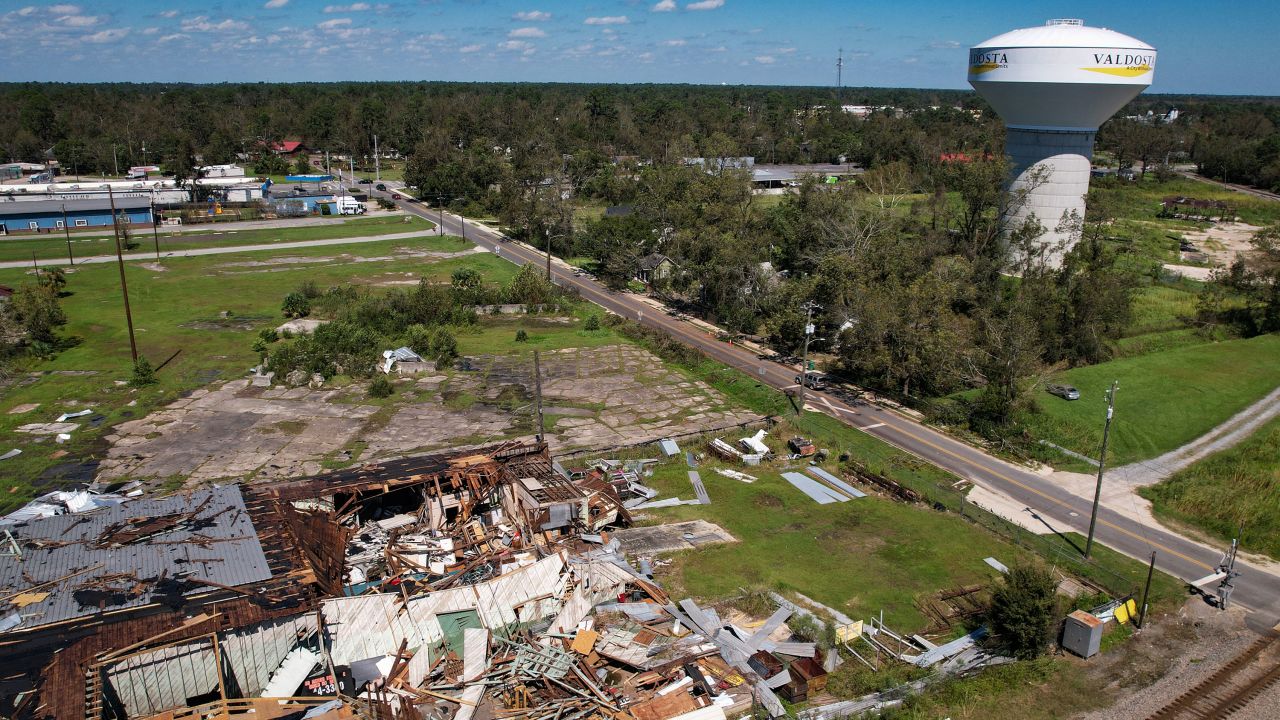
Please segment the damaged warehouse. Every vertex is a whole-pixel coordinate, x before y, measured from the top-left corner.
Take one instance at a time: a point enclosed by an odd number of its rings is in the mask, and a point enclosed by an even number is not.
[[[756,620],[671,598],[652,576],[651,562],[631,565],[610,530],[631,523],[629,508],[648,501],[654,492],[637,482],[644,461],[629,470],[610,460],[570,473],[551,461],[545,443],[508,442],[475,450],[403,458],[271,485],[217,486],[163,498],[137,498],[87,512],[33,518],[6,526],[8,550],[0,560],[0,715],[24,718],[193,720],[251,715],[257,718],[488,720],[507,717],[630,720],[715,720],[758,710],[780,718],[787,702],[809,701],[843,659],[792,633],[787,617],[814,613],[775,595],[773,616]],[[911,642],[874,623],[866,629],[829,608],[815,607],[835,620],[837,635],[851,654],[857,637],[890,661],[913,662]],[[929,657],[970,667],[990,660],[978,649],[965,644],[938,648]]]

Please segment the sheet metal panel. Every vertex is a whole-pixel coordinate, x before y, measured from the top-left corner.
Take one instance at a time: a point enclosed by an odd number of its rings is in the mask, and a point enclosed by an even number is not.
[[[133,579],[111,584],[122,591],[123,601],[105,606],[110,611],[152,604],[153,583],[162,577],[190,576],[234,587],[264,581],[272,576],[238,486],[199,489],[188,494],[159,498],[143,498],[87,512],[34,519],[7,527],[22,546],[28,540],[55,541],[43,548],[27,547],[21,556],[0,554],[0,595],[6,595],[66,577],[58,583],[41,589],[49,593],[43,600],[25,607],[22,629],[100,613],[97,594],[77,596],[77,590],[88,589],[93,579],[115,574],[133,575],[146,589],[135,596]],[[116,548],[110,544],[112,532],[130,521],[191,512],[200,507],[192,522]],[[198,585],[182,593],[188,596],[212,591],[210,586]]]
[[[819,467],[813,466],[808,466],[806,471],[823,481],[833,486],[838,490],[847,494],[855,498],[862,498],[867,495],[843,480]]]
[[[828,504],[836,502],[844,502],[851,499],[802,474],[794,472],[785,472],[781,475],[793,486],[820,504]]]
[[[201,642],[161,648],[155,651],[127,659],[112,667],[107,673],[108,681],[127,710],[130,717],[140,717],[155,714],[164,710],[186,706],[186,698],[205,693],[217,688],[216,667],[211,639]]]
[[[243,692],[247,696],[257,696],[267,684],[271,676],[291,650],[298,645],[298,638],[315,632],[317,624],[313,613],[266,622],[252,626],[230,630],[220,637],[220,651]]]

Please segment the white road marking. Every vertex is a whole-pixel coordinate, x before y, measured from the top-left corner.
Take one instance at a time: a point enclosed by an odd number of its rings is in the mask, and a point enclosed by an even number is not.
[[[885,423],[876,423],[869,425],[860,427],[861,430],[868,430],[877,428],[885,426]]]

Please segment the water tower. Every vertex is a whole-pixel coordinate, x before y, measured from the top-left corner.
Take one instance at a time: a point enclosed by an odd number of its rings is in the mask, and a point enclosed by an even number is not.
[[[1100,125],[1151,84],[1157,51],[1145,42],[1111,30],[1086,26],[1078,19],[1049,20],[1044,26],[1018,29],[994,37],[970,49],[968,80],[1004,120],[1007,127],[1006,152],[1012,160],[1011,200],[1003,218],[1006,228],[1019,226],[1033,212],[1046,231],[1039,241],[1048,247],[1048,260],[1056,266],[1071,240],[1070,233],[1057,230],[1065,214],[1075,211],[1083,219],[1095,134]]]

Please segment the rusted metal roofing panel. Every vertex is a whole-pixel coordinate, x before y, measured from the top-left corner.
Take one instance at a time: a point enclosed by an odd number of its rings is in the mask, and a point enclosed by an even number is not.
[[[242,586],[269,580],[273,575],[238,486],[203,489],[168,497],[139,499],[89,512],[36,519],[8,527],[22,550],[21,555],[0,555],[0,596],[27,590],[48,595],[23,608],[24,622],[11,632],[115,610],[145,606],[154,603],[181,604],[184,598],[217,590],[201,580],[227,586]]]

